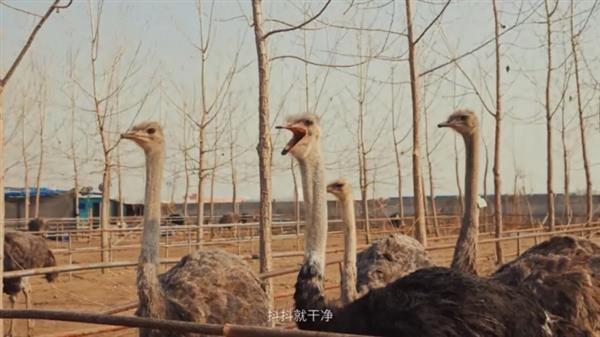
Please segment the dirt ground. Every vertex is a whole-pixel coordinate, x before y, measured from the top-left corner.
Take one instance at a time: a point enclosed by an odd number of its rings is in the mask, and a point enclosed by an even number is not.
[[[46,283],[42,277],[35,276],[31,278],[33,293],[33,308],[39,309],[65,310],[98,313],[136,300],[135,275],[135,268],[116,268],[104,273],[99,270],[64,273],[53,283]],[[275,305],[278,310],[293,309],[292,294],[296,273],[272,278],[276,297]],[[34,336],[59,336],[67,331],[101,328],[93,325],[52,321],[35,321]],[[494,244],[480,244],[478,263],[480,275],[486,275],[495,269]],[[281,240],[273,240],[273,253],[296,251],[298,246],[302,249],[302,244],[294,237]],[[430,251],[430,256],[437,265],[448,266],[454,249],[448,248]],[[274,270],[286,267],[297,266],[301,263],[302,257],[274,258]],[[114,252],[113,261],[136,261],[138,253],[137,248]],[[339,268],[336,263],[327,267],[326,287],[339,285]],[[100,252],[75,254],[72,258],[74,263],[84,263],[99,262]],[[512,259],[517,253],[516,240],[503,243],[505,260]],[[124,329],[94,335],[98,336],[137,336],[137,331],[133,329]],[[343,240],[342,235],[330,234],[328,241],[328,249],[342,248]],[[188,253],[188,247],[169,248],[168,257],[180,257]],[[247,243],[240,246],[240,253],[245,254],[256,254],[258,248],[256,242],[251,245]],[[26,336],[26,322],[19,319],[16,323],[16,336]],[[440,239],[430,238],[429,246],[436,246],[444,244],[453,244],[452,239]],[[72,247],[99,246],[97,241],[89,243],[84,240],[73,240]],[[130,245],[139,242],[139,235],[120,240],[119,245]],[[238,247],[235,243],[217,246],[234,253],[238,253]],[[520,248],[524,249],[534,244],[533,239],[522,239]],[[336,298],[340,295],[338,289],[328,290],[328,298]],[[170,237],[170,243],[187,240],[182,235]],[[67,256],[57,255],[59,265],[68,263]],[[67,244],[51,242],[51,248],[65,248]],[[20,294],[16,308],[24,308],[24,298]],[[328,259],[342,258],[342,253],[333,253],[327,255]],[[250,260],[251,265],[258,271],[258,260]],[[10,303],[4,295],[4,307],[9,309]],[[128,310],[120,315],[131,315],[134,310]],[[359,233],[358,238],[364,243],[365,236]],[[217,247],[211,246],[206,249],[212,249]],[[165,270],[170,266],[162,266]],[[163,248],[162,255],[166,254]],[[5,331],[8,325],[6,321]]]

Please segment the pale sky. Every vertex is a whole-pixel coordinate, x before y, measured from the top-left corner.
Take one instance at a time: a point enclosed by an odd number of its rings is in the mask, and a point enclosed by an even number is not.
[[[120,77],[134,58],[133,71],[119,97],[119,107],[126,110],[115,117],[111,125],[113,139],[133,123],[149,120],[161,120],[167,133],[168,155],[162,199],[169,200],[174,186],[175,201],[181,201],[183,193],[183,115],[174,105],[187,105],[196,119],[200,102],[200,65],[198,49],[200,32],[195,1],[105,1],[101,19],[97,74],[101,96],[105,95],[108,69],[118,54],[121,58]],[[85,93],[91,90],[89,1],[77,1],[69,8],[53,14],[43,28],[6,90],[4,99],[7,145],[7,186],[23,186],[20,115],[24,96],[28,97],[26,136],[30,185],[34,182],[39,160],[39,77],[47,77],[47,128],[45,138],[45,168],[42,178],[42,186],[67,189],[72,187],[73,168],[68,152],[70,141],[70,96],[75,93],[76,108],[75,139],[81,166],[81,185],[97,187],[101,180],[101,149],[90,98]],[[386,1],[358,2],[350,9],[350,1],[334,0],[321,18],[307,26],[308,30],[274,35],[268,39],[270,56],[304,56],[316,63],[350,65],[360,62],[358,55],[378,55],[368,63],[365,135],[369,149],[370,180],[376,197],[396,196],[397,179],[392,138],[391,108],[392,92],[396,91],[397,136],[402,139],[412,125],[406,49],[404,1],[393,6]],[[502,77],[504,98],[502,169],[505,194],[512,192],[516,169],[527,192],[544,193],[546,181],[544,101],[546,56],[543,1],[500,1],[501,22],[510,28],[517,19],[528,22],[503,35]],[[208,98],[211,102],[239,51],[238,70],[227,97],[221,98],[219,156],[221,163],[229,158],[229,129],[224,127],[231,111],[240,197],[258,199],[257,114],[257,72],[253,30],[248,21],[251,15],[250,1],[218,1],[214,8],[206,73]],[[349,178],[358,192],[356,137],[358,109],[357,97],[359,67],[332,68],[308,65],[308,109],[322,116],[323,142],[328,180],[343,176]],[[453,133],[435,127],[457,107],[470,108],[484,115],[482,129],[491,154],[487,193],[492,193],[493,120],[476,97],[468,80],[452,65],[425,76],[425,98],[436,195],[456,194]],[[452,55],[464,53],[493,37],[493,19],[490,1],[459,1],[451,4],[439,23],[433,26],[419,44],[419,66],[422,71],[447,61]],[[588,150],[595,190],[600,190],[600,61],[600,10],[597,5],[581,36],[583,96],[586,118]],[[285,57],[271,62],[271,118],[273,126],[283,122],[286,116],[306,110],[305,65],[297,60]],[[3,75],[39,19],[0,4],[1,66]],[[483,95],[487,106],[494,109],[494,58],[493,43],[460,60],[460,64]],[[567,95],[574,99],[564,105],[571,170],[571,191],[582,191],[585,185],[576,112],[574,83],[571,79]],[[144,173],[142,152],[132,144],[120,144],[123,169],[123,189],[126,200],[139,201],[143,198]],[[570,3],[561,1],[554,21],[554,75],[552,101],[558,103],[563,80],[565,55],[569,55],[567,11]],[[325,1],[266,1],[267,30],[283,27],[279,22],[302,23],[306,10],[314,15]],[[291,199],[293,186],[289,169],[290,158],[279,155],[290,134],[273,129],[274,199]],[[414,19],[418,35],[439,11],[443,2],[415,1]],[[563,173],[559,108],[554,124],[555,191],[561,192]],[[230,168],[226,162],[217,172],[216,197],[231,196]],[[51,1],[1,0],[5,4],[42,15]],[[404,195],[412,195],[410,155],[402,157]],[[577,1],[577,29],[581,26],[595,1]],[[212,3],[203,2],[205,37]],[[461,182],[463,174],[463,143],[458,139]],[[370,32],[362,32],[360,51],[358,30],[338,27],[370,27]],[[75,60],[74,76],[78,86],[69,77],[69,59]],[[152,89],[144,106],[136,113],[141,96]],[[411,149],[410,135],[399,146],[405,151]],[[117,179],[113,173],[113,196],[117,196]],[[190,192],[196,192],[196,177],[192,177]],[[212,143],[214,127],[209,127],[208,143]],[[210,178],[205,187],[205,196],[210,194]],[[198,137],[190,131],[188,145]],[[92,2],[91,12],[97,13],[97,2]],[[395,87],[390,85],[393,68]],[[197,159],[197,148],[189,153]],[[212,163],[212,152],[206,158]]]

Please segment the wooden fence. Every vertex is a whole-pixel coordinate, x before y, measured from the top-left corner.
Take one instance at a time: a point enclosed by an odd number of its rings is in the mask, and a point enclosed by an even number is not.
[[[502,238],[494,238],[492,233],[481,233],[478,241],[481,245],[499,242],[516,242],[516,254],[510,254],[514,256],[520,255],[523,250],[527,248],[525,241],[531,241],[535,244],[553,235],[572,234],[592,237],[600,231],[600,223],[596,222],[589,226],[581,225],[558,226],[558,230],[554,232],[539,232],[539,228],[529,228],[504,232]],[[70,264],[53,267],[5,272],[4,278],[25,277],[45,274],[49,272],[62,273],[67,273],[98,269],[123,268],[137,266],[137,261],[115,261],[113,262],[78,264]],[[454,249],[458,226],[448,226],[445,233],[453,234],[430,238],[430,245],[426,248],[429,252]],[[56,254],[67,254],[70,260],[74,254],[86,252],[101,252],[100,247],[91,247],[75,248],[69,243],[66,248],[55,249]],[[299,265],[259,274],[260,279],[265,279],[298,273]],[[135,301],[119,305],[104,312],[103,314],[112,314],[133,309],[138,305]],[[238,243],[242,240],[257,240],[258,238],[235,237],[231,240],[218,239],[203,244],[214,244],[212,245]],[[78,236],[82,238],[91,234],[89,229],[74,230],[66,231],[69,242]],[[128,229],[110,229],[111,232],[121,235],[137,235],[141,234],[141,228],[130,228]],[[280,258],[298,256],[303,256],[303,250],[274,253],[273,258]],[[163,228],[163,232],[176,231],[186,231],[196,228],[193,226],[171,226]],[[273,240],[282,240],[304,236],[301,232],[292,234],[282,234],[273,236]],[[172,235],[167,235],[160,244],[165,249],[181,245],[177,243],[169,243],[166,239]],[[373,229],[371,234],[384,235],[391,232],[398,232],[398,230]],[[161,264],[173,264],[181,260],[177,258],[162,257]],[[218,228],[235,226],[244,227],[257,226],[253,224],[233,224],[231,225],[209,225]],[[139,245],[113,246],[112,249],[139,249]],[[275,294],[275,298],[288,298],[294,293],[288,291],[283,293]],[[341,266],[342,259],[328,259],[327,265],[337,264]],[[328,249],[327,254],[342,252],[344,248]],[[242,257],[248,260],[257,257],[252,254],[243,254]],[[40,235],[60,234],[58,231],[48,231]],[[343,235],[342,231],[332,231],[329,235]],[[108,330],[104,328],[103,330],[92,329],[87,332],[91,333]],[[337,288],[338,285],[327,287],[326,290]],[[359,250],[368,246],[364,244],[358,246]],[[68,334],[64,336],[74,336],[78,334]],[[290,225],[284,223],[278,225],[283,226]],[[191,243],[188,247],[194,247]],[[23,313],[25,311],[14,311]]]

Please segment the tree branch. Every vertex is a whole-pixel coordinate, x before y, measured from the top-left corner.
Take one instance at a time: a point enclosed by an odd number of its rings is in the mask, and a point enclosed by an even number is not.
[[[311,22],[317,19],[325,10],[331,2],[333,0],[328,0],[318,13],[306,21],[296,26],[292,27],[274,30],[267,33],[262,36],[262,39],[265,40],[270,36],[274,34],[285,32],[287,32],[299,29],[305,26]]]
[[[4,77],[0,79],[0,87],[4,87],[8,82],[12,76],[17,67],[20,63],[24,56],[31,46],[35,37],[45,22],[50,16],[53,13],[54,9],[61,8],[66,8],[71,4],[71,0],[66,6],[58,6],[59,0],[54,0],[53,4],[49,7],[45,14],[43,15],[38,23],[34,28],[25,44],[12,64]]]
[[[427,32],[433,25],[442,15],[448,7],[452,0],[448,0],[442,9],[438,14],[429,24],[417,38],[414,42],[414,44],[417,44],[420,40]]]

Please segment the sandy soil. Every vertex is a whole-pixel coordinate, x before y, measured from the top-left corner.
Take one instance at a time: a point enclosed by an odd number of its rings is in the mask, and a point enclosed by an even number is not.
[[[136,300],[135,273],[134,268],[118,268],[103,273],[99,270],[95,271],[74,272],[70,275],[66,273],[62,274],[56,282],[48,284],[42,277],[33,277],[31,281],[33,290],[33,308],[44,309],[81,311],[98,313]],[[275,307],[279,310],[293,308],[292,295],[296,274],[275,277],[273,281],[276,297]],[[34,336],[59,336],[61,332],[96,328],[100,326],[50,321],[35,321]],[[494,246],[490,244],[481,244],[478,262],[480,274],[486,275],[495,269]],[[273,241],[273,252],[286,252],[298,250],[296,237],[283,240]],[[445,266],[449,264],[453,251],[451,248],[431,251],[430,256],[437,265]],[[138,250],[133,248],[114,253],[113,261],[136,261]],[[84,263],[99,262],[100,252],[75,254],[72,258],[74,263]],[[300,265],[301,257],[274,258],[274,269]],[[334,286],[339,284],[339,271],[338,264],[328,266],[326,286]],[[503,243],[505,260],[516,256],[516,241]],[[138,336],[135,329],[126,329],[97,335],[98,336]],[[328,243],[328,248],[342,248],[342,236],[331,234]],[[188,253],[188,247],[169,248],[168,257],[179,257]],[[240,245],[241,254],[257,254],[257,243]],[[16,336],[26,336],[26,321],[15,321],[16,327]],[[89,243],[84,240],[73,240],[73,247],[99,246],[96,240]],[[120,240],[119,245],[130,245],[139,242],[139,237],[134,236]],[[226,244],[218,247],[238,254],[238,246],[234,244]],[[447,239],[438,240],[432,239],[428,245],[432,246],[453,243]],[[533,239],[521,241],[522,250],[534,244]],[[169,239],[171,243],[178,241],[185,242],[183,235],[178,235]],[[328,291],[328,296],[336,299],[339,295],[339,289]],[[58,255],[59,264],[68,264],[68,256]],[[24,308],[24,297],[19,295],[16,308]],[[51,248],[65,248],[67,244],[51,242]],[[328,259],[340,258],[342,253],[328,254]],[[251,260],[251,264],[258,272],[258,260]],[[4,296],[4,308],[11,307],[7,297]],[[364,244],[364,236],[359,233],[358,237]],[[120,314],[131,315],[133,310]],[[163,257],[168,253],[163,250]]]

